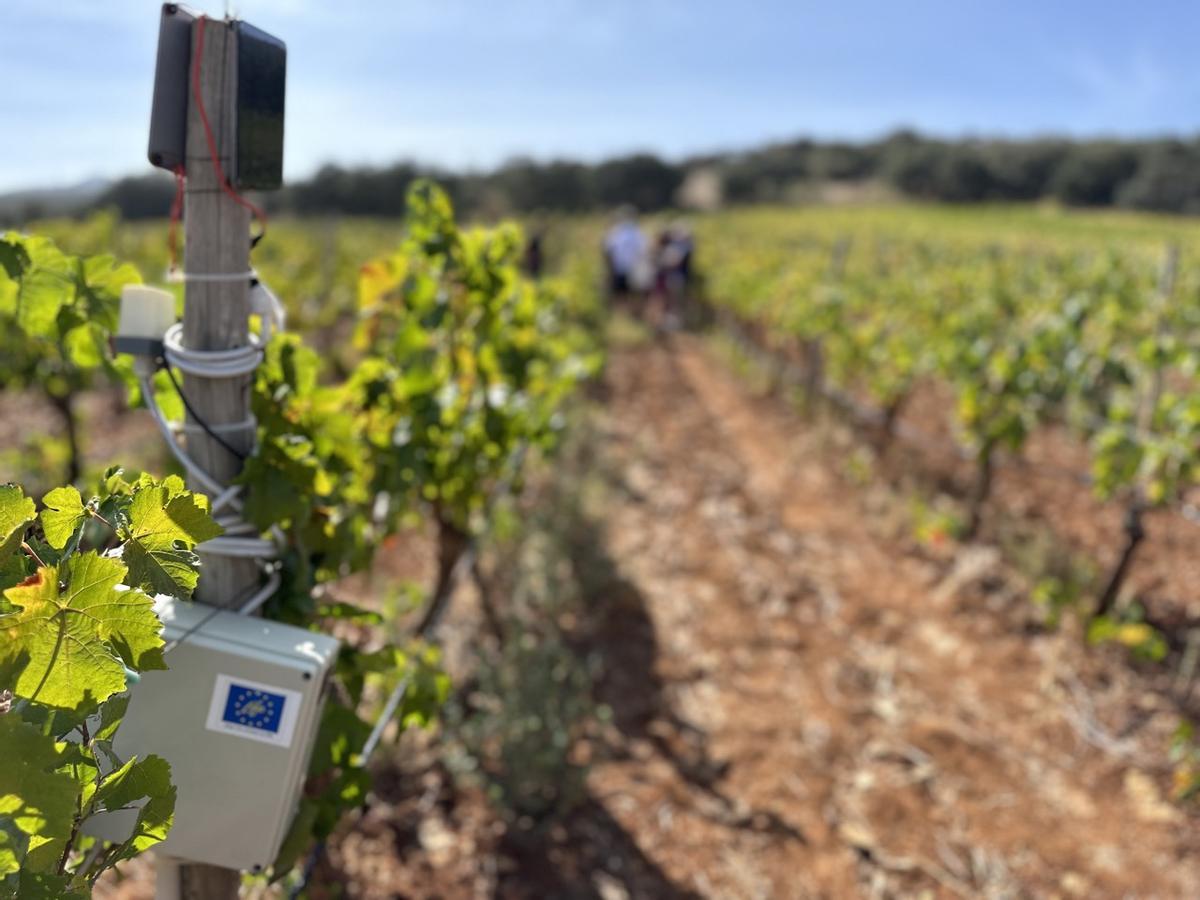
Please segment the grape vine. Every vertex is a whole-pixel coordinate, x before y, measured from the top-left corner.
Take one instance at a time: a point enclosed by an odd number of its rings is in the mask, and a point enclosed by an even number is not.
[[[794,366],[812,401],[834,401],[882,431],[879,450],[886,452],[903,405],[922,387],[950,413],[942,441],[975,462],[961,536],[975,537],[983,523],[998,457],[1019,457],[1033,433],[1057,426],[1090,449],[1090,484],[1097,497],[1123,506],[1124,534],[1115,563],[1082,610],[1089,640],[1123,643],[1136,657],[1159,660],[1169,653],[1168,639],[1138,603],[1117,604],[1135,554],[1145,539],[1144,513],[1160,507],[1184,508],[1200,477],[1200,401],[1197,396],[1200,271],[1178,266],[1185,230],[1153,245],[1132,227],[1127,243],[1098,248],[1093,234],[1082,239],[1028,224],[1021,230],[994,228],[984,216],[968,227],[952,212],[907,210],[902,217],[885,211],[806,214],[754,211],[723,215],[719,233],[699,230],[707,251],[709,294],[720,318],[773,365]],[[1180,796],[1195,794],[1197,753],[1191,729],[1182,728],[1174,752],[1182,768]],[[1048,579],[1033,591],[1054,609],[1083,600],[1083,592]]]
[[[117,468],[107,472],[98,493],[85,500],[74,487],[60,487],[43,496],[41,512],[16,485],[0,486],[0,682],[3,686],[0,734],[6,764],[0,768],[0,885],[12,897],[85,897],[102,871],[162,841],[170,827],[175,805],[168,763],[157,756],[117,758],[112,743],[128,702],[127,682],[138,673],[166,668],[160,622],[154,612],[152,594],[189,598],[199,576],[195,545],[220,533],[203,496],[189,493],[176,475],[160,481],[144,475],[130,482]],[[103,842],[83,835],[81,827],[92,815],[137,806],[136,825],[124,841]]]
[[[369,568],[384,540],[425,510],[439,526],[438,575],[428,610],[446,603],[453,564],[486,524],[487,498],[500,486],[518,482],[529,447],[546,453],[553,447],[567,396],[600,364],[595,340],[577,322],[565,282],[533,283],[519,273],[520,231],[515,227],[460,229],[446,196],[432,184],[418,183],[410,193],[407,232],[398,249],[361,267],[358,279],[358,325],[334,365],[293,332],[274,335],[253,384],[252,404],[258,423],[257,444],[239,480],[248,488],[244,515],[265,533],[275,527],[283,534],[283,585],[266,614],[307,627],[328,628],[337,620],[379,622],[379,613],[332,600],[327,588],[342,577]],[[86,499],[70,485],[46,493],[40,512],[16,485],[0,489],[5,598],[0,609],[0,633],[9,634],[0,664],[0,686],[11,693],[11,710],[1,717],[3,747],[24,747],[38,777],[18,775],[0,788],[0,878],[23,896],[67,896],[86,889],[103,869],[161,840],[169,826],[173,797],[165,762],[111,760],[111,737],[119,723],[128,673],[163,667],[158,623],[149,598],[157,593],[189,598],[200,574],[195,546],[218,533],[202,496],[185,491],[179,477],[126,479],[116,468],[106,473],[99,491]],[[337,663],[337,687],[324,713],[301,808],[273,872],[285,875],[312,840],[327,836],[345,811],[363,803],[370,784],[361,751],[378,697],[399,682],[407,686],[395,715],[404,728],[429,722],[448,691],[436,648],[419,640],[345,647]],[[80,389],[93,371],[127,382],[128,365],[107,350],[121,284],[139,280],[136,271],[104,257],[81,259],[65,255],[46,239],[9,234],[0,245],[0,315],[14,325],[0,341],[41,341],[23,384],[40,385],[47,359]],[[80,819],[118,803],[140,805],[147,822],[126,844],[99,849],[79,832]],[[86,669],[70,654],[47,652],[51,623],[73,639],[87,622]],[[158,384],[155,397],[170,417],[183,412],[167,384]],[[62,811],[52,822],[21,810]],[[87,583],[104,597],[72,588]],[[108,618],[83,616],[101,607]]]

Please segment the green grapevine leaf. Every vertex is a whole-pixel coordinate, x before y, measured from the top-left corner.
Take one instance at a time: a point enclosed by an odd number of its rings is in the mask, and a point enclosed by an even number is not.
[[[0,240],[0,266],[10,279],[18,279],[29,261],[28,256],[21,244],[8,239]]]
[[[127,710],[129,701],[128,695],[120,695],[110,698],[103,706],[101,712],[101,721],[99,727],[92,734],[93,741],[112,740]]]
[[[0,634],[5,635],[9,655],[28,653],[28,664],[15,681],[14,694],[56,709],[89,709],[125,688],[125,664],[138,669],[163,668],[161,628],[149,598],[137,590],[117,590],[127,571],[122,562],[90,552],[70,559],[62,571],[67,586],[61,594],[58,569],[46,566],[20,585],[9,589],[4,596],[18,611],[0,617]]]
[[[0,485],[0,564],[4,563],[19,547],[24,538],[26,527],[33,521],[35,514],[35,507],[32,499],[26,498],[20,488],[14,485]]]
[[[141,283],[141,279],[136,269],[128,264],[120,264],[110,255],[91,256],[82,261],[80,282],[81,314],[94,328],[96,337],[116,329],[121,289],[127,284]],[[101,340],[96,346],[102,358],[104,344]]]
[[[20,871],[22,862],[27,853],[28,837],[17,829],[5,812],[5,818],[0,819],[0,888],[3,888],[3,883],[6,878],[13,876]],[[4,805],[4,798],[0,795],[0,806]]]
[[[128,583],[156,594],[165,594],[182,599],[189,599],[198,581],[198,558],[191,550],[196,544],[221,535],[221,529],[213,520],[201,498],[183,489],[177,479],[168,479],[160,484],[148,484],[136,490],[129,508],[128,540],[122,555],[129,569]]]
[[[115,855],[114,861],[131,858],[165,839],[172,825],[176,798],[176,789],[170,779],[170,766],[163,758],[153,755],[140,759],[132,759],[106,778],[96,793],[95,800],[98,805],[110,811],[129,807],[143,801],[133,831]]]
[[[85,519],[86,515],[81,496],[76,488],[69,486],[53,489],[42,498],[44,508],[40,515],[43,532],[47,542],[55,549],[62,550]]]
[[[0,316],[10,317],[15,313],[19,291],[19,286],[17,281],[6,277],[0,272]],[[0,249],[6,246],[0,242]]]
[[[68,357],[73,364],[81,369],[95,368],[104,362],[107,333],[98,323],[88,322],[72,328],[65,333],[63,341]]]
[[[158,774],[155,770],[158,763],[167,766],[159,757],[151,756],[145,762],[133,757],[116,770],[105,776],[95,795],[95,802],[100,809],[110,812],[120,810],[155,793],[146,782],[147,776],[153,779]]]
[[[248,461],[238,482],[254,486],[245,504],[245,513],[249,520],[265,527],[272,522],[288,520],[301,515],[305,512],[313,492],[316,466],[311,443],[302,437],[291,435],[283,435],[264,442],[258,454]]]
[[[89,894],[85,889],[72,887],[70,876],[23,870],[19,875],[17,895],[22,900],[88,900]]]
[[[0,820],[10,827],[0,829],[0,878],[22,867],[39,872],[49,872],[57,863],[72,829],[76,808],[77,785],[71,775],[55,771],[65,763],[64,746],[14,715],[0,715],[0,747],[4,747],[4,763],[0,767]]]
[[[74,298],[74,284],[69,275],[60,270],[41,268],[32,268],[21,278],[18,296],[17,319],[22,329],[31,336],[54,337],[55,323],[59,310]]]

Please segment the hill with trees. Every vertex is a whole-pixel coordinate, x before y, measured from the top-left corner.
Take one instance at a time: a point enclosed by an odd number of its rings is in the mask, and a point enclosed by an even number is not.
[[[347,167],[331,164],[265,199],[270,212],[303,215],[402,216],[407,189],[415,180],[429,176],[444,185],[456,206],[467,215],[489,217],[538,211],[576,213],[607,209],[628,202],[647,212],[672,207],[820,201],[831,196],[896,196],[923,201],[956,203],[1050,201],[1078,207],[1113,207],[1184,214],[1200,213],[1200,137],[1127,140],[1046,137],[1025,139],[937,138],[900,130],[877,140],[856,143],[803,138],[743,151],[708,154],[672,161],[645,152],[598,161],[513,159],[487,172],[457,172],[406,160],[384,167]],[[0,197],[0,225],[12,225],[53,214],[85,214],[96,209],[116,208],[125,219],[160,218],[170,206],[173,188],[169,177],[155,174],[120,179],[102,191],[81,195],[74,208],[40,204],[30,191]],[[688,190],[702,179],[708,187],[703,191]]]

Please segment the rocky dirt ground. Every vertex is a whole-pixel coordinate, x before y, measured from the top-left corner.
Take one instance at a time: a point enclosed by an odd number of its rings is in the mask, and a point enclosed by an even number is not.
[[[1136,671],[1117,650],[1085,649],[1076,634],[1039,629],[1020,583],[987,545],[925,549],[908,536],[883,488],[856,487],[844,474],[850,449],[771,400],[758,397],[697,337],[675,337],[666,343],[644,340],[615,348],[606,377],[604,402],[592,417],[592,461],[607,487],[577,563],[589,570],[582,614],[567,623],[572,645],[595,663],[594,699],[612,711],[602,739],[585,739],[575,752],[591,761],[583,796],[553,821],[524,830],[418,749],[394,758],[380,774],[375,803],[332,840],[310,886],[314,897],[846,898],[853,897],[1200,897],[1200,838],[1194,814],[1171,803],[1165,750],[1177,713],[1151,673]],[[125,897],[142,896],[134,880],[116,890]]]

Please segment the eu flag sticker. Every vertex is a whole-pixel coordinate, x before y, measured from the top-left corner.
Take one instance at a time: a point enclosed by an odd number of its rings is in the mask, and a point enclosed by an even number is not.
[[[284,695],[251,687],[234,681],[229,687],[224,713],[221,719],[225,722],[238,724],[272,733],[278,733],[280,722],[287,700]]]
[[[289,746],[302,698],[298,692],[227,675],[221,674],[217,677],[210,705],[207,728],[240,737],[281,746]]]

